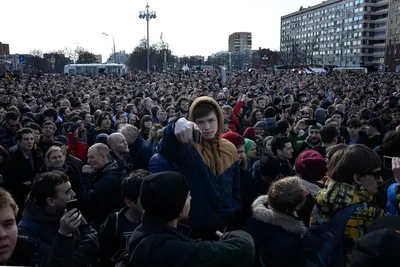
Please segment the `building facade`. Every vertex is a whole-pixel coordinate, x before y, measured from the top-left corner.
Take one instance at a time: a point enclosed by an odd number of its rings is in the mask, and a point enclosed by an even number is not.
[[[388,67],[388,70],[391,71],[400,72],[400,0],[390,0],[389,8],[388,29],[388,35],[387,42],[386,57],[385,63]]]
[[[9,44],[7,44],[0,42],[0,55],[10,55],[10,51]]]
[[[251,32],[236,32],[230,35],[229,36],[229,47],[228,51],[232,53],[237,52],[251,51],[252,49],[252,36]]]
[[[346,67],[357,66],[363,66],[375,68],[384,63],[388,26],[388,18],[389,0],[328,0],[317,5],[306,8],[302,8],[298,11],[281,17],[281,41],[280,50],[282,61],[289,65],[300,65],[304,64],[315,65],[330,65]]]

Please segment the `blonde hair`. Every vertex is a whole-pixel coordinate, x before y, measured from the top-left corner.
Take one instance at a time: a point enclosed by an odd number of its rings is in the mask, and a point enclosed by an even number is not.
[[[18,206],[12,197],[11,194],[4,189],[0,187],[0,208],[3,208],[9,205],[13,211],[15,217],[16,216],[17,216],[19,210]]]
[[[50,155],[54,152],[60,151],[64,156],[65,158],[65,152],[60,147],[56,146],[52,145],[54,146],[51,146],[48,150],[45,155],[45,162],[48,167],[48,163]]]
[[[268,204],[275,210],[281,213],[288,214],[293,214],[299,207],[305,199],[306,194],[307,190],[302,183],[299,177],[293,176],[295,177],[288,177],[284,178],[272,183],[268,192]]]

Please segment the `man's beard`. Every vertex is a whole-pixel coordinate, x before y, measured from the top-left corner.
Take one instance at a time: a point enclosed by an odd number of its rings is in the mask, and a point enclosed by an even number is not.
[[[187,113],[188,111],[189,110],[185,110],[181,108],[180,107],[180,112],[183,113]]]

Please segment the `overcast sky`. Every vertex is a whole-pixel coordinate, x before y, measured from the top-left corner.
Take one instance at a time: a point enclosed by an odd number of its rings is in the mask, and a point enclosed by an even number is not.
[[[147,1],[139,0],[25,0],[11,0],[1,5],[3,9],[0,16],[0,42],[10,44],[11,53],[27,53],[33,49],[40,49],[44,52],[62,49],[67,46],[73,48],[79,45],[94,53],[103,55],[103,62],[112,51],[112,38],[104,36],[102,32],[114,35],[117,51],[122,50],[130,52],[139,44],[140,39],[146,36],[146,21],[138,18],[139,11],[145,8]],[[159,42],[162,31],[164,40],[168,42],[173,52],[178,55],[199,55],[207,56],[215,52],[228,50],[228,34],[240,31],[247,31],[252,32],[253,40],[253,49],[264,48],[279,49],[280,23],[281,16],[298,10],[301,5],[305,7],[321,3],[322,0],[222,0],[149,0],[150,9],[157,11],[157,18],[150,21],[150,43]]]

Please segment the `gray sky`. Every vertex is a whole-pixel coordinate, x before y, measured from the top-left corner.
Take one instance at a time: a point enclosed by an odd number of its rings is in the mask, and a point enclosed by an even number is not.
[[[130,52],[139,44],[140,39],[146,36],[146,21],[138,18],[138,12],[145,8],[147,1],[139,0],[39,0],[10,0],[4,5],[0,17],[1,28],[0,35],[0,42],[10,44],[11,53],[27,53],[33,49],[40,49],[44,52],[62,49],[66,47],[74,48],[78,45],[82,46],[94,53],[103,55],[103,62],[112,51],[112,38],[104,36],[102,32],[114,35],[117,51],[122,50]],[[152,0],[149,1],[150,9],[157,11],[157,18],[150,21],[150,42],[158,42],[162,31],[164,40],[168,42],[173,52],[178,55],[201,55],[206,56],[216,52],[228,49],[228,35],[237,31],[251,31],[253,38],[253,49],[260,47],[274,49],[279,49],[280,23],[280,16],[299,10],[301,5],[305,7],[321,3],[322,0],[283,0],[277,1],[263,0]]]

